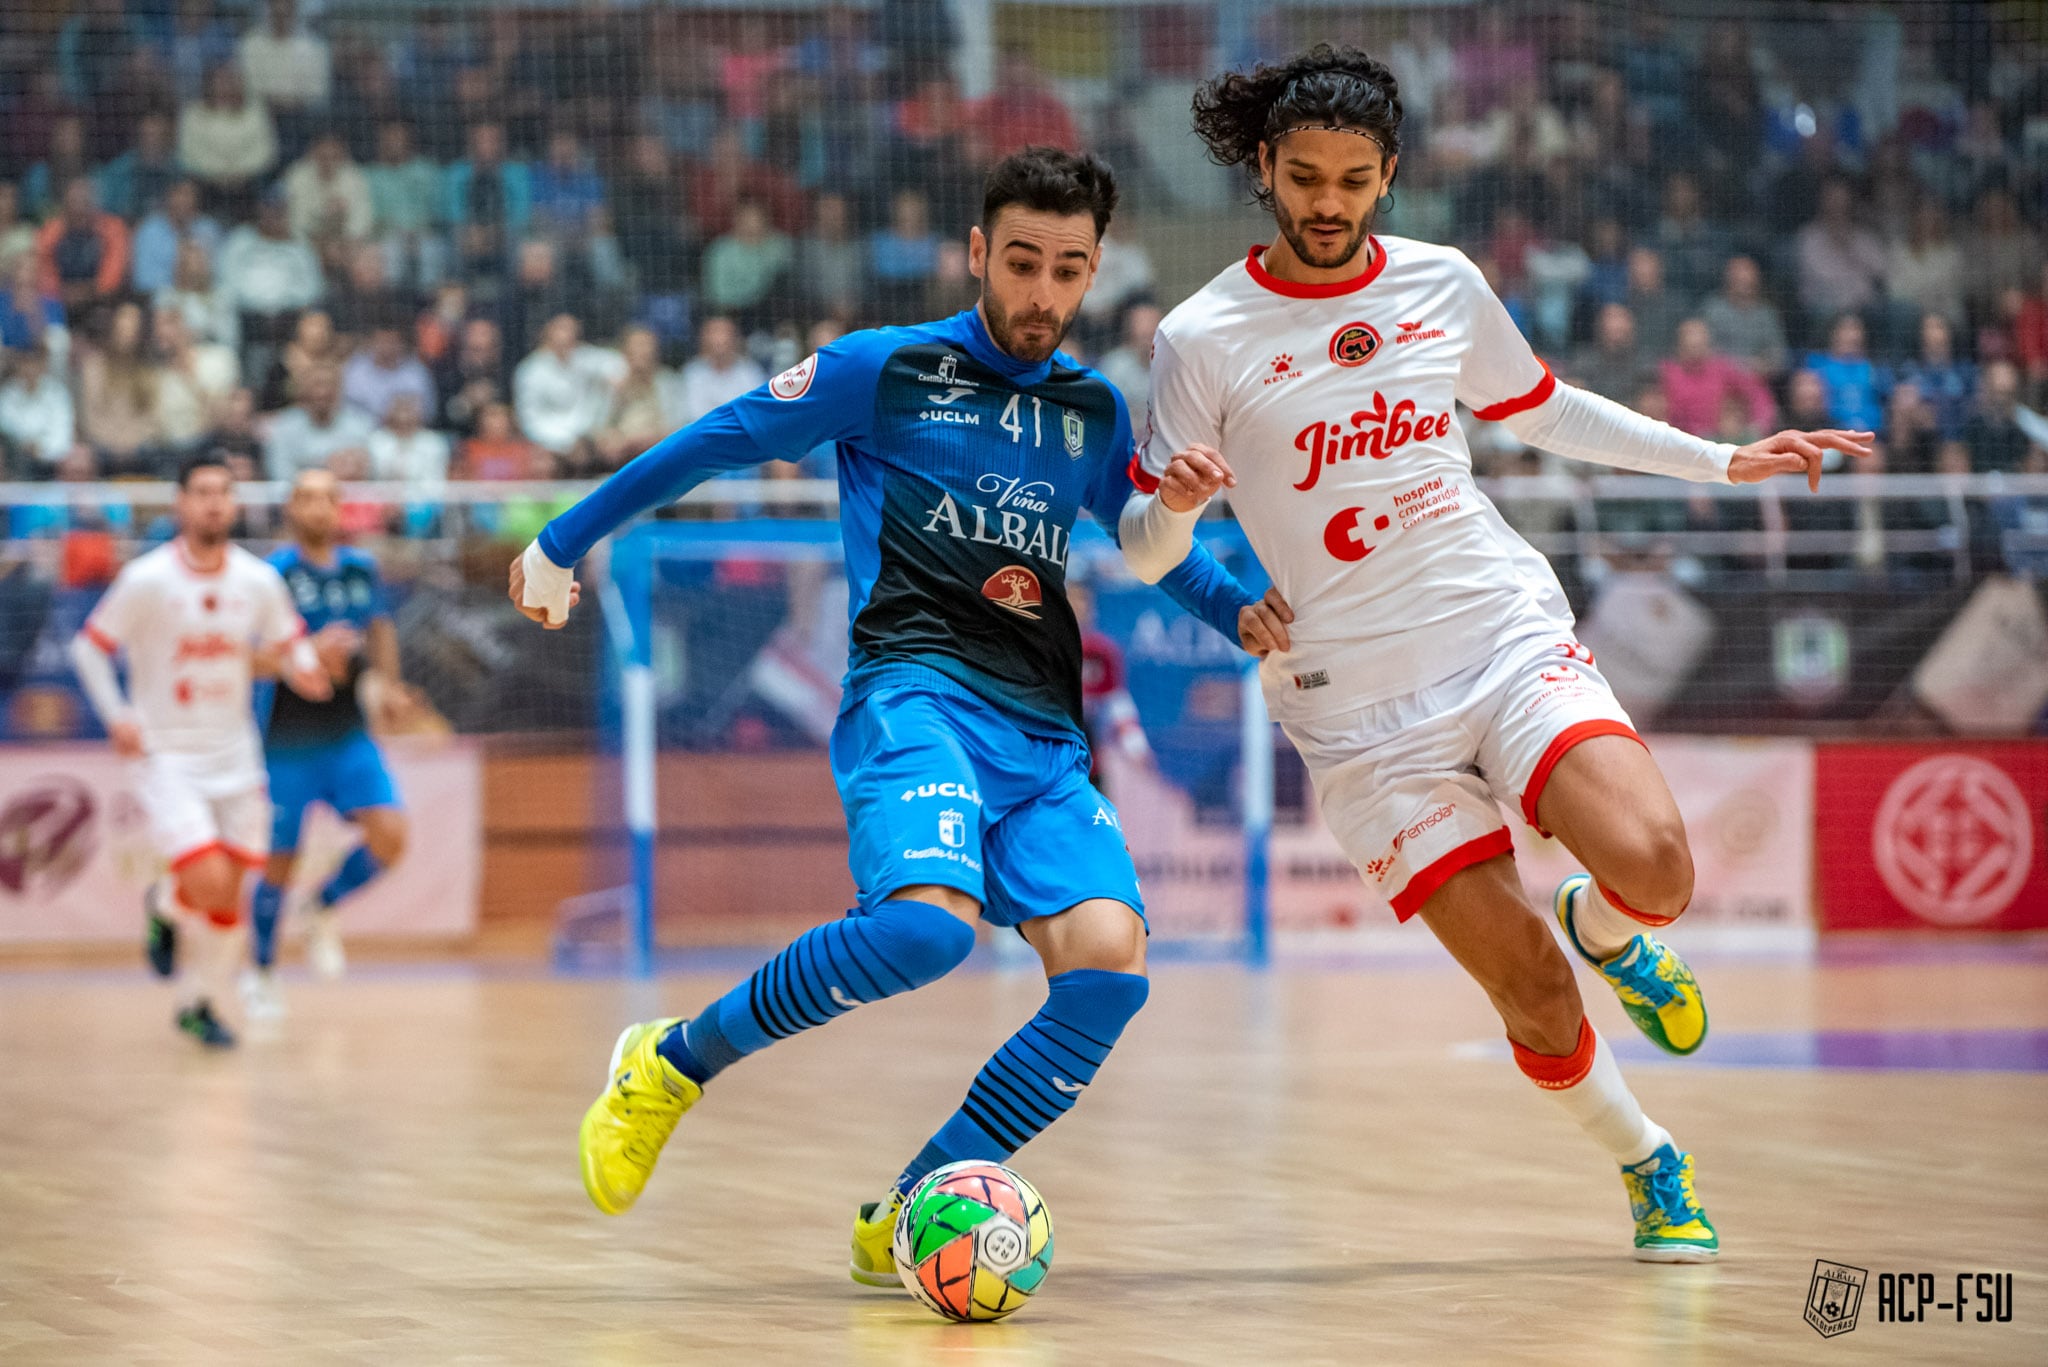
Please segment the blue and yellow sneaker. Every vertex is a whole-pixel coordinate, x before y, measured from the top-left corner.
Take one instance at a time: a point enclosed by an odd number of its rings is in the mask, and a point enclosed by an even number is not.
[[[1650,1262],[1691,1263],[1711,1261],[1719,1255],[1718,1235],[1697,1199],[1692,1154],[1679,1152],[1668,1142],[1640,1163],[1621,1167],[1635,1225],[1635,1260]]]
[[[1700,987],[1690,969],[1670,947],[1647,933],[1637,934],[1621,952],[1602,961],[1580,942],[1572,920],[1577,906],[1593,885],[1590,875],[1580,872],[1564,879],[1554,897],[1555,914],[1573,948],[1612,985],[1628,1016],[1655,1045],[1681,1057],[1697,1051],[1707,1037],[1709,1021]]]
[[[619,1037],[612,1054],[607,1089],[586,1111],[579,1133],[579,1155],[584,1186],[592,1202],[605,1214],[621,1215],[637,1201],[663,1148],[683,1113],[702,1097],[702,1085],[682,1074],[655,1051],[661,1036],[679,1021],[675,1017],[630,1025]]]
[[[869,1202],[859,1207],[853,1229],[849,1269],[852,1280],[867,1286],[903,1289],[893,1257],[893,1238],[896,1221],[904,1203],[901,1192],[892,1192],[888,1202]]]

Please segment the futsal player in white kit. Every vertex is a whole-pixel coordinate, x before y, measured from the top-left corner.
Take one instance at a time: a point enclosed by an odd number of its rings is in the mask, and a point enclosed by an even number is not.
[[[1244,167],[1278,226],[1277,240],[1231,265],[1166,318],[1154,342],[1151,442],[1133,461],[1134,493],[1121,520],[1123,550],[1140,577],[1153,580],[1181,561],[1205,503],[1223,489],[1291,613],[1289,639],[1260,666],[1268,707],[1305,760],[1326,822],[1356,866],[1403,920],[1419,916],[1487,992],[1503,1019],[1517,1065],[1622,1165],[1640,1260],[1690,1262],[1716,1257],[1719,1241],[1694,1188],[1692,1156],[1643,1113],[1584,1011],[1569,962],[1518,880],[1502,804],[1561,841],[1587,869],[1558,888],[1553,909],[1572,945],[1611,983],[1633,1021],[1662,1049],[1688,1055],[1704,1041],[1708,1015],[1694,975],[1651,931],[1672,924],[1692,897],[1692,866],[1681,818],[1663,778],[1584,646],[1554,572],[1477,489],[1456,405],[1556,454],[1692,480],[1744,483],[1801,472],[1816,486],[1825,449],[1867,456],[1871,433],[1789,431],[1740,448],[1703,441],[1553,379],[1473,264],[1457,250],[1370,232],[1397,172],[1402,112],[1393,74],[1362,52],[1319,47],[1282,65],[1218,77],[1195,96],[1195,127],[1219,163]]]
[[[135,789],[169,874],[150,890],[152,962],[161,974],[171,974],[179,922],[198,934],[190,954],[190,986],[176,1014],[178,1028],[210,1047],[230,1047],[234,1038],[216,1012],[232,985],[240,954],[239,928],[242,875],[265,861],[272,813],[251,696],[252,657],[258,651],[275,655],[286,685],[312,700],[331,696],[331,685],[277,569],[227,540],[237,512],[231,472],[219,459],[197,456],[181,469],[176,505],[179,535],[124,566],[70,646],[74,667],[118,754],[130,761]],[[115,655],[126,656],[130,686],[125,694],[114,668]]]

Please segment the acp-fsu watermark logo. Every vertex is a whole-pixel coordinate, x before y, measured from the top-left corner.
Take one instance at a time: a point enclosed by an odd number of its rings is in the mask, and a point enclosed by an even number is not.
[[[1817,1259],[1807,1298],[1804,1315],[1805,1321],[1826,1339],[1854,1330],[1869,1275],[1867,1270]]]
[[[28,787],[0,799],[0,891],[18,895],[42,897],[52,895],[68,885],[84,868],[95,848],[97,805],[90,789],[78,780],[59,774],[36,778]]]

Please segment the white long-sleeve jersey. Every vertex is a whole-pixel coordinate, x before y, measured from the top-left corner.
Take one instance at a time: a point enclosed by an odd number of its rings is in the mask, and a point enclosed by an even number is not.
[[[1121,522],[1126,553],[1141,576],[1156,578],[1180,558],[1191,517],[1170,515],[1152,496],[1172,455],[1196,442],[1219,449],[1238,477],[1229,499],[1257,554],[1294,611],[1292,650],[1267,657],[1261,674],[1270,709],[1279,720],[1332,716],[1379,700],[1410,694],[1493,656],[1509,641],[1542,631],[1570,635],[1574,619],[1553,570],[1475,487],[1471,455],[1453,412],[1457,402],[1558,454],[1702,481],[1725,481],[1733,448],[1704,441],[1553,380],[1474,265],[1457,250],[1391,237],[1373,239],[1368,269],[1350,281],[1311,286],[1278,280],[1263,269],[1257,247],[1167,316],[1154,341],[1150,443],[1133,461],[1134,496]]]
[[[211,796],[262,786],[264,778],[261,748],[252,707],[252,652],[301,636],[305,627],[277,570],[255,555],[230,544],[223,567],[210,573],[193,568],[180,538],[127,563],[90,614],[80,636],[107,655],[126,654],[129,678],[128,714],[139,722],[150,754],[175,757],[191,778]],[[122,699],[96,696],[92,699],[107,721],[121,715]]]

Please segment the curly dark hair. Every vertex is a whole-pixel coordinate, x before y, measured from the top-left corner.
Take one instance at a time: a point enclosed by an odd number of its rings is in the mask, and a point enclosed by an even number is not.
[[[1259,146],[1274,143],[1283,132],[1304,126],[1358,129],[1377,142],[1386,158],[1399,153],[1403,110],[1395,77],[1385,63],[1358,49],[1320,44],[1277,66],[1260,65],[1249,73],[1229,72],[1199,86],[1193,100],[1193,126],[1218,165],[1244,167],[1256,201],[1270,209],[1273,196],[1260,182]]]

